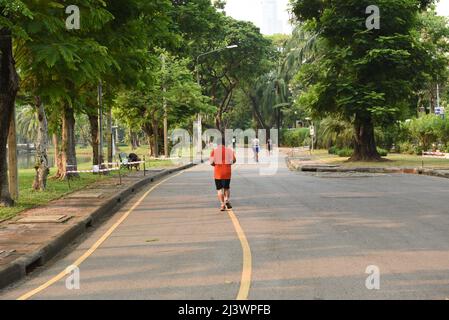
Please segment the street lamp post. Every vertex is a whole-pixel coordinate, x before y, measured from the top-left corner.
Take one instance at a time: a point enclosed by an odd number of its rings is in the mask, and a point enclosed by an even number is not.
[[[197,85],[201,87],[200,81],[199,64],[200,58],[201,58],[207,55],[223,51],[229,49],[239,48],[238,47],[238,45],[230,45],[225,47],[213,50],[199,55],[196,60]],[[197,135],[198,143],[198,148],[197,153],[200,153],[200,157],[201,163],[203,162],[202,153],[202,117],[200,113],[198,113],[197,116],[198,136]]]

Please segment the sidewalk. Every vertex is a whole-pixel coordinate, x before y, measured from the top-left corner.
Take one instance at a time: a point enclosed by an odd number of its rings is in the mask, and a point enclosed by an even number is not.
[[[25,211],[12,219],[0,223],[0,289],[5,287],[22,278],[36,268],[45,264],[78,237],[84,233],[100,219],[112,215],[119,208],[119,204],[150,182],[177,171],[193,166],[189,165],[164,169],[147,171],[145,177],[142,171],[128,174],[122,177],[122,185],[119,184],[119,177],[101,180],[86,188],[68,195],[61,199],[51,202],[45,206]]]

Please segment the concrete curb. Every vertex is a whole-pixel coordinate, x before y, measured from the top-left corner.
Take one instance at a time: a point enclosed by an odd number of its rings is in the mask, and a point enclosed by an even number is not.
[[[148,184],[169,175],[195,166],[195,164],[189,164],[178,168],[168,169],[163,171],[155,175],[146,177],[130,186],[113,197],[82,220],[68,229],[64,231],[44,245],[34,251],[15,260],[10,263],[0,267],[0,290],[23,278],[34,269],[45,264],[87,231],[87,229],[100,219],[106,217],[110,216],[117,212],[123,202],[125,202],[132,195]]]
[[[322,172],[345,173],[353,172],[360,173],[377,173],[400,174],[407,174],[424,175],[443,178],[449,178],[449,172],[440,172],[443,170],[427,169],[419,168],[379,167],[366,167],[344,168],[336,166],[322,165],[317,164],[315,165],[302,165],[302,166],[292,162],[291,159],[286,159],[288,168],[293,171],[312,172]]]

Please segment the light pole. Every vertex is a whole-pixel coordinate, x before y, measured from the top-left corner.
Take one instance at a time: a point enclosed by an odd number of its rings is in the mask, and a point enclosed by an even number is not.
[[[223,51],[229,49],[239,48],[238,47],[238,45],[230,45],[225,47],[213,50],[199,55],[196,60],[196,64],[197,82],[198,86],[201,87],[200,81],[199,64],[200,58],[201,58],[207,55]],[[200,113],[198,113],[197,116],[198,136],[197,135],[198,143],[198,148],[197,153],[200,153],[201,164],[203,162],[202,155],[202,117]]]

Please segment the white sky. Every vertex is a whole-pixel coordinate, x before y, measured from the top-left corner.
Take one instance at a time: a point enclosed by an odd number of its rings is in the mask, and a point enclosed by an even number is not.
[[[440,2],[437,7],[438,13],[439,15],[448,16],[449,18],[449,0],[440,0]]]
[[[264,33],[263,15],[262,6],[261,7],[262,0],[227,0],[226,10],[227,14],[239,20],[251,21],[252,22],[261,29],[262,33]],[[289,23],[289,15],[287,11],[289,0],[277,0],[278,18],[283,21],[282,29],[284,33],[291,33],[291,27]],[[449,16],[449,0],[440,0],[437,6],[437,10],[439,15]]]

